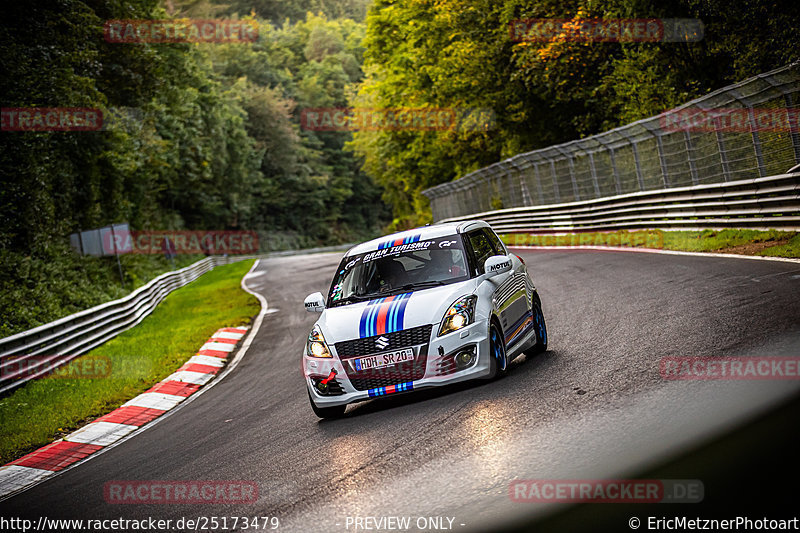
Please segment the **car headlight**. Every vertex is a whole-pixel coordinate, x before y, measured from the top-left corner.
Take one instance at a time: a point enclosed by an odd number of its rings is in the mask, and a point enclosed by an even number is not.
[[[469,325],[474,322],[475,316],[475,308],[477,301],[477,295],[470,295],[461,298],[451,305],[446,312],[442,320],[439,332],[439,336],[441,336],[460,329]]]
[[[332,356],[328,348],[319,326],[315,325],[308,337],[306,348],[306,355],[319,358],[331,358]]]

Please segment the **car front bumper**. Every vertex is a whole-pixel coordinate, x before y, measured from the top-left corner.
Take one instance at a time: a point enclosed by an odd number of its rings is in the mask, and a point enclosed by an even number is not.
[[[433,325],[431,337],[427,350],[427,358],[423,377],[415,380],[402,381],[393,385],[377,387],[365,390],[356,389],[348,376],[343,363],[336,354],[331,358],[315,358],[303,355],[303,372],[313,401],[319,407],[331,407],[388,395],[400,394],[431,387],[443,386],[467,380],[488,377],[490,372],[490,355],[488,335],[488,320],[479,320],[474,323],[461,329],[442,336],[437,336],[439,324]],[[339,394],[323,395],[317,390],[316,382],[330,375],[331,370],[335,370],[336,390],[340,388],[343,393]],[[461,369],[456,363],[454,357],[463,351],[473,350],[475,354],[474,361]]]

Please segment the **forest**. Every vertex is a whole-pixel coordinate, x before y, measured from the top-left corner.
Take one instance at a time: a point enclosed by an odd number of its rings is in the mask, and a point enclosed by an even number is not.
[[[649,0],[33,0],[5,3],[0,26],[2,108],[88,108],[100,110],[105,118],[101,131],[0,131],[0,334],[18,331],[123,294],[166,265],[158,258],[122,258],[127,284],[121,287],[111,258],[80,257],[68,246],[71,232],[127,221],[134,230],[241,230],[258,232],[262,251],[349,243],[432,221],[423,190],[518,153],[579,138],[659,113],[712,90],[800,59],[800,33],[787,20],[800,21],[800,3],[795,1]],[[535,41],[513,39],[508,28],[514,21],[545,18],[578,21],[589,19],[684,18],[702,21],[703,39],[687,42],[583,42],[567,40]],[[305,111],[340,108],[478,110],[492,117],[487,127],[324,129],[302,127]],[[258,38],[247,42],[122,43],[104,39],[104,25],[111,20],[173,20],[177,19],[232,20],[257,26]],[[26,309],[20,301],[36,302]]]

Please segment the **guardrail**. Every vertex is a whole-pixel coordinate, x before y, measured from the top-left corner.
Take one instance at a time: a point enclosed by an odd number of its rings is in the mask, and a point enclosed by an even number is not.
[[[444,222],[459,220],[486,220],[498,233],[517,233],[522,232],[553,233],[631,229],[683,229],[687,230],[735,228],[800,230],[800,171],[773,176],[721,183],[648,191],[584,201],[542,206],[535,206],[488,211],[439,221]]]
[[[217,266],[249,258],[244,256],[228,257],[213,256],[199,261],[185,268],[163,274],[123,298],[102,304],[55,321],[8,337],[0,339],[0,395],[26,382],[43,376],[60,366],[100,345],[142,321],[170,292],[189,283]]]

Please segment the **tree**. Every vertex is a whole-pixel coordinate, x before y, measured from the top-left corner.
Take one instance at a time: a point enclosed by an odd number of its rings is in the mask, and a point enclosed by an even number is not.
[[[748,0],[733,4],[716,0],[536,0],[423,0],[403,2],[376,0],[368,15],[364,69],[367,74],[352,103],[382,107],[447,107],[457,109],[490,109],[495,114],[494,128],[489,131],[478,130],[357,132],[350,147],[364,160],[364,169],[385,188],[384,198],[391,203],[398,228],[429,220],[430,214],[422,190],[519,153],[589,135],[662,112],[709,91],[800,59],[797,28],[800,22],[800,3],[787,1]],[[705,23],[705,38],[698,42],[579,42],[563,38],[541,43],[511,38],[510,22],[537,18],[564,20],[573,25],[589,18],[697,18]]]

